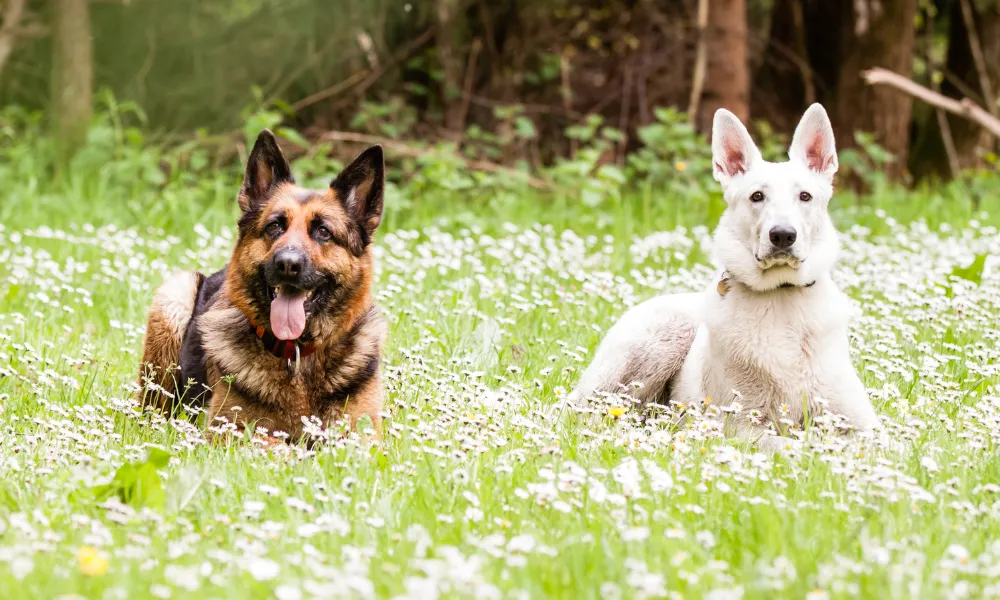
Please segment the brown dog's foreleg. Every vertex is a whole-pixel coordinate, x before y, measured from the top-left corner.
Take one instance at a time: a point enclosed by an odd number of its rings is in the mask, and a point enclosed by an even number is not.
[[[183,383],[176,380],[181,347],[186,330],[192,316],[199,289],[205,277],[198,272],[177,272],[167,278],[156,291],[150,308],[138,378],[140,389],[137,393],[137,399],[144,405],[151,405],[166,413],[172,408],[178,390]]]

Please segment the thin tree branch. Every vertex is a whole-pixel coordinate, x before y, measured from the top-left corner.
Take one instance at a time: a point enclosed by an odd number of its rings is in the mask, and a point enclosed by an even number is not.
[[[440,84],[441,101],[444,109],[444,124],[453,136],[459,136],[464,124],[458,122],[460,105],[456,104],[462,89],[460,80],[460,59],[458,55],[458,33],[453,22],[460,14],[457,0],[435,0],[437,22],[436,43],[436,55],[437,61],[442,71],[442,76]]]
[[[332,86],[319,91],[297,101],[291,107],[297,111],[312,105],[323,100],[333,97],[350,88],[370,74],[370,70],[363,70],[352,74],[345,79]]]
[[[816,100],[816,94],[812,76],[812,72],[809,66],[808,47],[806,41],[806,32],[804,20],[803,0],[792,0],[791,7],[796,34],[795,37],[796,49],[799,60],[795,61],[801,73],[803,82],[805,97],[805,105],[812,105]]]
[[[970,47],[980,82],[983,96],[987,111],[994,117],[1000,116],[1000,109],[997,105],[984,56],[977,31],[974,14],[969,0],[960,0],[961,9],[969,37]]]
[[[572,120],[577,120],[582,119],[584,115],[576,111],[572,111],[568,112],[562,107],[541,104],[497,100],[485,97],[481,95],[471,93],[467,95],[470,103],[479,106],[490,108],[502,108],[516,105],[521,108],[524,112],[529,114],[534,113],[547,114]]]
[[[629,135],[629,125],[631,113],[631,99],[632,95],[631,91],[633,84],[633,73],[634,69],[631,63],[624,65],[623,72],[622,97],[620,107],[618,128],[624,137],[618,145],[619,149],[618,158],[619,164],[624,164],[625,157],[628,145]]]
[[[925,102],[930,105],[973,121],[989,131],[994,135],[1000,136],[1000,120],[966,97],[960,101],[944,96],[891,71],[879,67],[863,72],[862,75],[868,85],[887,85]]]
[[[394,53],[392,60],[382,64],[380,68],[372,70],[363,70],[350,75],[347,79],[332,86],[301,99],[292,105],[295,110],[300,110],[316,103],[338,95],[342,92],[353,87],[357,84],[356,94],[360,94],[365,91],[394,66],[406,60],[432,38],[436,29],[432,27],[426,30]]]
[[[468,113],[471,96],[471,92],[475,79],[475,73],[477,60],[482,47],[482,42],[480,38],[475,38],[472,43],[465,70],[461,102],[458,116],[456,121],[461,124],[461,129],[455,133],[460,145],[464,138],[465,132],[465,125]]]
[[[636,87],[637,105],[639,116],[641,126],[646,126],[649,122],[649,116],[647,90],[647,72],[649,64],[650,48],[651,44],[643,44],[643,50],[639,60],[639,72]]]
[[[0,24],[0,73],[2,73],[4,66],[13,50],[18,38],[17,30],[23,17],[26,0],[4,0],[0,13],[2,20]]]
[[[706,40],[709,12],[709,0],[699,0],[697,16],[697,34],[696,55],[692,79],[692,84],[688,107],[688,123],[695,123],[703,90],[707,67],[707,44]]]
[[[568,115],[573,111],[573,100],[570,76],[570,58],[564,53],[560,53],[560,91],[564,109]],[[575,156],[577,149],[577,140],[570,138],[570,152],[571,156]]]
[[[948,162],[950,174],[953,178],[959,176],[961,168],[949,121],[943,109],[935,107],[934,111]],[[935,28],[934,10],[930,10],[925,13],[926,23],[924,41],[925,58],[932,92],[940,93],[940,88],[938,66],[934,63],[933,48],[933,39]]]

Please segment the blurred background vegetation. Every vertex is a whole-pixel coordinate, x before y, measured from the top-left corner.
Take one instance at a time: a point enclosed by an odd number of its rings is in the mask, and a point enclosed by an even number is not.
[[[403,206],[415,207],[429,195],[475,209],[477,202],[517,204],[514,198],[542,198],[582,209],[625,201],[642,219],[661,209],[661,197],[700,200],[715,195],[705,138],[714,109],[725,106],[749,123],[770,157],[782,156],[789,132],[809,102],[822,102],[830,112],[842,151],[841,187],[858,192],[857,200],[921,189],[943,203],[966,202],[973,211],[996,196],[996,140],[978,123],[933,107],[891,87],[866,85],[861,73],[879,66],[950,98],[966,99],[994,117],[1000,114],[1000,0],[0,0],[0,219],[26,214],[55,220],[54,210],[86,201],[97,220],[172,215],[179,206],[205,217],[213,205],[231,202],[234,178],[248,141],[263,126],[276,128],[305,178],[321,182],[341,163],[370,143],[384,143]],[[705,204],[689,204],[670,208],[679,214]]]

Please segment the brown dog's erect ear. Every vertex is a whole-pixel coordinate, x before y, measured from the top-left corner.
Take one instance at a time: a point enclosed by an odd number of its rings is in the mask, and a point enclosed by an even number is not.
[[[382,219],[384,190],[385,184],[383,148],[379,145],[374,145],[363,152],[332,181],[331,186],[337,193],[344,207],[346,213],[360,225],[364,234],[363,246],[368,245],[370,237],[378,227]]]
[[[243,213],[249,212],[266,199],[273,188],[280,183],[289,182],[294,182],[289,164],[283,155],[275,137],[270,130],[264,129],[259,134],[248,159],[243,182],[238,198],[238,202]]]

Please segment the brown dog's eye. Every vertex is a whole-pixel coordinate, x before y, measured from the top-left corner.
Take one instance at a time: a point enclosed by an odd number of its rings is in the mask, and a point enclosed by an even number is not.
[[[319,241],[323,242],[328,241],[332,238],[332,233],[326,226],[320,226],[315,229],[314,234],[315,238]]]
[[[265,233],[271,237],[279,237],[284,231],[283,227],[280,222],[274,221],[266,226]]]
[[[812,197],[810,193],[804,191],[800,193],[799,197],[800,201],[805,202],[811,201]]]
[[[758,203],[764,200],[764,194],[760,191],[756,191],[750,196],[750,200],[755,203]]]

